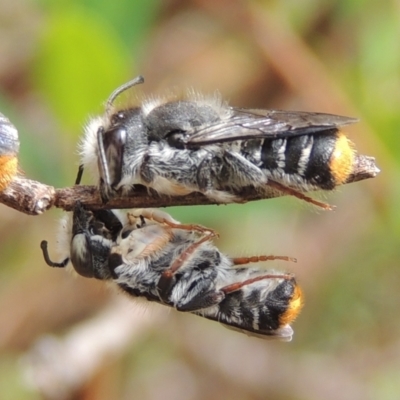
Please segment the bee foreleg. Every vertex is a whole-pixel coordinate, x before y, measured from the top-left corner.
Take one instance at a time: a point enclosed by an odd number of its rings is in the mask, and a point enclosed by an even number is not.
[[[210,235],[210,238],[218,237],[218,233],[211,229],[200,225],[194,224],[182,224],[174,219],[168,214],[162,211],[155,209],[138,209],[128,213],[128,219],[129,223],[135,225],[137,218],[141,217],[158,223],[166,225],[171,228],[197,232],[201,234]]]

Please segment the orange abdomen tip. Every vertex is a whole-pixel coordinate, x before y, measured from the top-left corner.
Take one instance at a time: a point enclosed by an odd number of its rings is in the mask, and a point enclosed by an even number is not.
[[[354,144],[349,140],[345,134],[339,131],[335,145],[329,164],[331,173],[336,185],[340,185],[345,183],[350,175],[353,171],[353,167],[355,155]]]
[[[281,326],[288,324],[295,320],[295,319],[299,314],[304,304],[304,299],[302,291],[300,287],[296,283],[295,285],[292,297],[289,302],[287,310],[279,317],[279,322]]]
[[[13,156],[0,156],[0,191],[3,191],[8,185],[12,180],[14,178],[18,171],[18,161],[17,157]]]

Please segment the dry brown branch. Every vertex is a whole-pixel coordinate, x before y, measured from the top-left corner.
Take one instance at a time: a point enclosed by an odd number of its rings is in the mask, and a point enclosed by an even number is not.
[[[134,186],[131,196],[118,197],[106,204],[102,203],[96,187],[81,185],[59,189],[31,180],[21,177],[17,177],[11,183],[0,195],[0,202],[23,213],[30,215],[38,215],[53,207],[61,208],[70,212],[77,201],[92,209],[106,208],[117,209],[140,208],[154,208],[176,206],[219,204],[198,193],[194,193],[184,196],[172,196],[160,195],[141,186]],[[345,183],[350,183],[375,177],[379,171],[374,158],[365,156],[358,156],[353,167],[353,173]],[[248,187],[235,193],[246,202],[277,197],[285,194],[269,187],[265,191],[261,192],[251,187]]]

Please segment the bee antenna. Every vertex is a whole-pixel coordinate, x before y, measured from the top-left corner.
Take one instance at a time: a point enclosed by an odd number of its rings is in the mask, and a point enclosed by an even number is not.
[[[42,250],[44,259],[47,265],[48,265],[52,267],[64,268],[68,263],[69,262],[69,258],[68,257],[61,262],[60,263],[54,262],[50,259],[48,252],[48,248],[47,245],[48,245],[47,241],[43,240],[40,245],[40,246]]]
[[[106,113],[109,114],[115,100],[120,94],[134,86],[140,84],[144,83],[144,77],[140,75],[120,86],[112,92],[107,101],[106,106]]]

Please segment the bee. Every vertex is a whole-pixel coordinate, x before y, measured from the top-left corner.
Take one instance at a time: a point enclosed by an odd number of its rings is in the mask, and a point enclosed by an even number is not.
[[[213,243],[216,234],[213,230],[197,225],[185,225],[175,220],[167,213],[152,209],[135,210],[122,214],[112,210],[89,211],[78,203],[68,224],[64,225],[64,234],[69,242],[68,256],[61,262],[53,262],[48,255],[47,242],[43,241],[41,246],[46,263],[53,267],[65,267],[70,261],[76,272],[82,276],[112,281],[127,294],[171,307],[183,312],[188,312],[219,322],[228,327],[252,336],[281,339],[287,341],[292,339],[293,331],[290,324],[298,315],[303,305],[303,294],[292,274],[264,270],[256,266],[244,267],[240,265],[276,259],[294,260],[284,256],[259,256],[239,258],[231,258],[221,253]]]
[[[294,196],[324,208],[329,206],[302,194],[311,190],[331,190],[349,181],[356,167],[364,159],[358,156],[352,142],[342,131],[342,127],[357,122],[355,118],[319,113],[237,108],[229,106],[217,96],[207,98],[191,92],[182,98],[148,100],[137,106],[120,109],[114,105],[117,98],[128,89],[145,81],[140,76],[118,88],[111,94],[106,104],[104,115],[91,120],[87,126],[80,147],[82,164],[94,173],[98,180],[100,193],[104,203],[119,194],[127,194],[134,184],[145,185],[160,193],[171,195],[183,195],[193,192],[201,192],[209,198],[220,203],[239,202],[244,201],[234,192],[246,187],[254,187],[261,191],[276,191]],[[373,176],[380,170],[374,167]]]
[[[0,113],[0,191],[4,190],[16,175],[18,171],[18,160],[19,144],[18,131],[10,121],[4,115]]]

